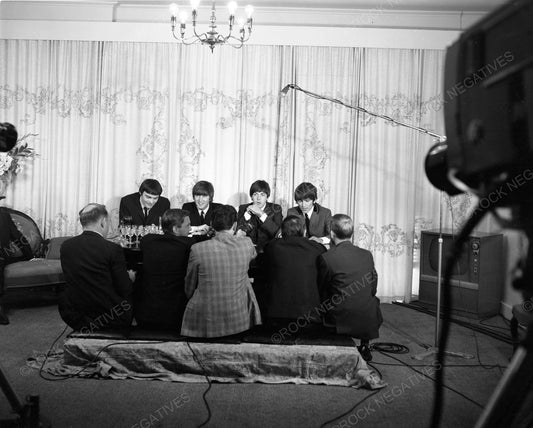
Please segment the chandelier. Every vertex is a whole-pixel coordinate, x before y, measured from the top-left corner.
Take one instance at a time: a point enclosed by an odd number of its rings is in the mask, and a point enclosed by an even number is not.
[[[188,37],[185,36],[186,31],[188,15],[185,10],[180,10],[177,4],[173,3],[170,5],[171,23],[172,34],[175,39],[186,45],[188,45],[199,42],[208,45],[212,52],[216,45],[227,44],[237,49],[242,47],[245,42],[249,40],[252,29],[252,21],[253,7],[249,4],[245,8],[246,19],[242,17],[235,18],[235,14],[237,10],[237,4],[234,0],[227,4],[229,13],[228,24],[229,26],[227,35],[224,36],[217,32],[215,2],[213,1],[211,9],[211,15],[209,19],[209,30],[199,35],[196,28],[197,20],[197,12],[200,0],[190,0],[192,12],[192,35]],[[179,36],[176,30],[178,18],[179,20]]]

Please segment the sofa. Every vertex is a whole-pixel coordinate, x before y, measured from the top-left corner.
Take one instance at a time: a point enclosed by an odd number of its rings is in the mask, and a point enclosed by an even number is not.
[[[44,240],[37,225],[31,217],[19,211],[13,209],[7,208],[12,219],[15,224],[30,244],[34,257],[32,260],[16,262],[6,266],[4,270],[4,289],[6,293],[13,289],[21,289],[46,286],[58,286],[65,284],[63,273],[61,268],[59,251],[62,244],[68,237],[53,238],[48,240]],[[15,251],[14,256],[22,256],[22,253],[18,254]],[[3,307],[1,300],[0,302],[0,308]]]

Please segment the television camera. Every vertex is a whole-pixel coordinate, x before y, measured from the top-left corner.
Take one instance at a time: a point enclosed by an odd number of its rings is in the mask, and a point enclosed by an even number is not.
[[[448,263],[451,267],[459,255],[464,241],[486,212],[492,212],[503,227],[516,228],[524,231],[529,241],[528,253],[522,264],[522,275],[513,282],[514,287],[521,290],[526,301],[533,297],[533,29],[533,0],[515,0],[504,5],[464,32],[456,42],[447,49],[446,58],[443,100],[447,140],[436,144],[430,149],[425,162],[426,174],[433,185],[452,196],[467,191],[479,196],[478,206],[457,240],[452,258]],[[530,411],[533,401],[533,325],[529,324],[525,341],[515,354],[503,378],[478,421],[476,427],[520,427],[533,426],[533,415]],[[443,307],[450,307],[449,287],[445,284],[451,273],[447,273],[443,292]],[[440,349],[446,346],[447,327],[443,324]],[[442,394],[436,392],[435,406],[441,406]],[[438,421],[440,410],[434,411],[433,422]],[[502,207],[509,213],[505,217]]]

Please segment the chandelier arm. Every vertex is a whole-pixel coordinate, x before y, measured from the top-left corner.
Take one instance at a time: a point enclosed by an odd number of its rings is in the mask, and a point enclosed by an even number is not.
[[[173,38],[186,45],[190,45],[199,42],[203,42],[202,36],[205,36],[205,33],[200,35],[195,35],[195,37],[191,36],[192,37],[185,38],[181,36],[177,36],[175,31],[173,28],[172,33]]]
[[[202,36],[206,39],[207,39],[207,35],[206,32],[199,34],[197,33],[196,29],[196,25],[193,25],[193,32],[194,36],[198,38],[200,40],[202,40]],[[192,38],[192,37],[193,36],[189,37]]]
[[[369,115],[375,117],[385,120],[391,123],[409,128],[417,131],[434,137],[439,139],[439,142],[445,142],[447,137],[432,132],[424,128],[405,123],[392,118],[388,116],[375,113],[369,111],[362,107],[353,105],[347,104],[340,100],[328,97],[314,93],[310,91],[305,90],[301,88],[295,84],[289,84],[288,86],[294,89],[302,92],[314,98],[325,100],[338,104],[342,105],[346,107]]]
[[[220,44],[227,43],[227,42],[230,37],[229,35],[225,37],[218,33],[215,40],[217,44]]]
[[[239,49],[245,44],[238,39],[234,39],[237,41],[235,42],[231,40],[226,41],[226,44],[234,48]]]
[[[182,44],[187,45],[191,45],[197,43],[202,43],[204,42],[200,39],[194,37],[191,37],[187,38],[179,39]]]
[[[250,36],[249,32],[247,36],[248,37],[242,38],[240,37],[230,36],[230,39],[236,40],[242,43],[243,43],[249,40]]]

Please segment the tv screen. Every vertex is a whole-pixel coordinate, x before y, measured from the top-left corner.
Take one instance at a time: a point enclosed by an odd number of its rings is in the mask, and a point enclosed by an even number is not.
[[[453,271],[453,276],[462,276],[467,274],[469,270],[469,253],[468,249],[469,245],[468,242],[463,245],[463,250],[459,259],[455,264]],[[428,256],[429,267],[436,273],[438,272],[439,254],[439,247],[438,236],[432,236],[429,243]],[[454,242],[454,237],[449,235],[443,236],[442,259],[442,276],[445,272],[446,262],[453,248]]]

